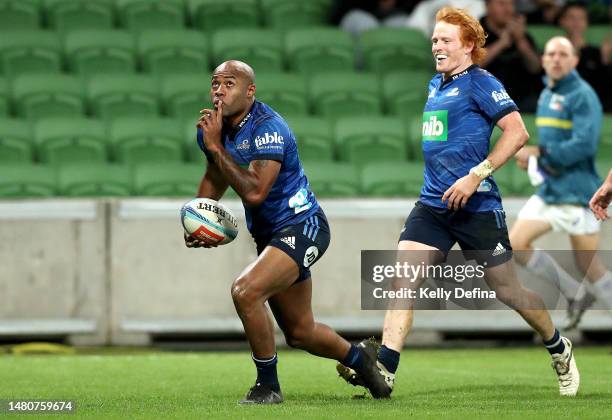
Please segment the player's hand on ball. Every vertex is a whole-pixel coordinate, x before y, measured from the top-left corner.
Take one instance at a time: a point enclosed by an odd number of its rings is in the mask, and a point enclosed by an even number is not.
[[[223,125],[222,114],[223,116],[222,101],[218,101],[216,104],[218,109],[204,109],[199,112],[203,115],[199,118],[197,126],[203,129],[205,146],[209,151],[213,152],[222,148],[221,135]]]
[[[442,197],[442,203],[447,202],[447,207],[452,210],[458,210],[464,207],[468,200],[474,193],[477,189],[482,180],[479,177],[472,173],[469,174],[457,180],[451,187],[447,189]]]
[[[185,245],[189,248],[198,248],[202,247],[207,248],[212,248],[217,247],[217,245],[209,244],[203,241],[201,241],[189,235],[185,232],[184,235]]]

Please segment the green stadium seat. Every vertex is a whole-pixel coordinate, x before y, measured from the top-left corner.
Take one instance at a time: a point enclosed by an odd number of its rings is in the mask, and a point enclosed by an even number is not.
[[[10,76],[22,75],[28,73],[43,73],[47,74],[60,72],[62,63],[59,37],[54,32],[42,31],[3,31],[0,37],[0,59],[2,71],[5,75]]]
[[[378,73],[385,73],[408,70],[434,70],[433,60],[431,52],[431,45],[419,30],[406,28],[379,28],[366,31],[361,34],[360,42],[366,69]]]
[[[8,30],[34,30],[38,29],[40,22],[39,9],[39,5],[37,1],[19,0],[0,0],[0,27],[3,31]]]
[[[407,118],[405,122],[406,129],[408,133],[408,137],[411,153],[412,160],[417,161],[423,161],[422,144],[422,137],[423,119],[422,114],[411,118]]]
[[[243,61],[249,64],[255,70],[256,74],[262,72],[277,72],[282,70],[283,66],[283,45],[278,33],[272,30],[260,29],[223,29],[215,32],[212,39],[212,43],[214,62],[215,66],[227,60],[234,59]]]
[[[13,98],[17,115],[34,120],[45,117],[62,116],[79,117],[85,113],[85,105],[83,99],[80,79],[72,76],[58,75],[31,74],[22,76],[16,78],[13,85]]]
[[[21,162],[25,163],[33,161],[32,136],[30,126],[25,120],[0,118],[0,165]]]
[[[408,153],[405,129],[402,120],[395,118],[373,116],[368,118],[358,117],[346,117],[338,120],[335,126],[335,136],[341,160],[348,161],[360,166],[364,165],[370,162],[382,161],[389,162],[406,161]]]
[[[375,163],[371,163],[363,167],[361,175],[363,192],[368,195],[373,196],[417,197],[419,196],[423,180],[423,175],[424,167],[422,163],[404,162],[379,162]]]
[[[383,94],[385,107],[388,113],[406,118],[421,116],[427,99],[428,91],[428,83],[434,74],[421,71],[402,71],[404,72],[390,73],[384,76],[383,81]]]
[[[9,87],[7,82],[4,78],[0,77],[0,117],[4,116],[8,116],[10,113],[10,94]]]
[[[131,195],[131,179],[129,167],[121,165],[99,164],[69,164],[58,167],[58,179],[59,195],[71,197],[123,197]]]
[[[336,28],[306,28],[293,30],[287,33],[285,39],[285,44],[287,59],[291,69],[308,75],[319,72],[350,71],[354,70],[354,50],[353,41],[349,33]]]
[[[163,164],[143,164],[136,167],[133,173],[133,185],[135,194],[142,196],[161,196],[184,197],[193,197],[197,190],[205,169],[203,165],[195,163],[167,163]]]
[[[34,138],[38,160],[45,163],[55,164],[82,163],[102,163],[107,161],[107,143],[104,126],[100,121],[81,118],[57,117],[38,121],[34,126]]]
[[[565,32],[559,27],[551,25],[527,25],[527,31],[531,36],[534,40],[536,45],[539,51],[543,51],[546,43],[549,39],[555,36],[565,36]]]
[[[283,116],[292,115],[304,115],[308,113],[308,107],[306,85],[304,79],[297,75],[285,73],[263,73],[256,75],[256,95],[257,99],[266,103]]]
[[[207,73],[209,70],[207,38],[199,32],[182,30],[167,30],[148,30],[141,33],[138,38],[138,50],[144,71],[160,76],[169,74],[188,73]]]
[[[162,29],[164,30],[175,29],[182,29],[185,25],[185,12],[182,0],[117,0],[118,15],[121,26],[134,31]]]
[[[187,0],[187,5],[192,21],[193,26],[198,29],[208,31],[213,31],[224,28],[244,28],[255,27],[259,25],[259,9],[257,0],[235,0],[229,1],[207,0]]]
[[[605,160],[607,161],[612,160],[612,143],[608,142],[601,142],[598,147],[596,156],[598,160],[599,159]]]
[[[161,82],[161,98],[164,108],[164,113],[169,116],[191,121],[195,124],[199,116],[199,110],[211,107],[210,98],[210,79],[208,75],[204,74],[185,74],[183,75],[169,75],[163,78]]]
[[[115,119],[110,123],[109,135],[113,156],[116,161],[131,165],[150,162],[178,162],[183,160],[183,144],[182,125],[174,120],[151,117],[146,118],[138,117],[126,118]]]
[[[205,164],[207,162],[207,158],[199,147],[197,143],[197,134],[196,121],[195,119],[191,121],[187,119],[183,124],[183,136],[184,140],[183,145],[187,161],[201,164]]]
[[[322,1],[284,0],[260,0],[265,26],[280,29],[291,29],[300,27],[315,26],[319,26],[327,24],[330,6],[330,2]]]
[[[378,79],[374,75],[361,73],[357,74],[349,73],[323,73],[312,76],[309,85],[309,94],[311,105],[316,114],[335,119],[346,116],[366,115],[370,116],[380,114],[382,109]]]
[[[77,30],[66,34],[64,47],[68,65],[70,71],[85,76],[114,73],[127,73],[134,72],[136,68],[136,63],[134,51],[134,41],[132,35],[127,32],[111,30]]]
[[[504,165],[493,173],[493,178],[498,186],[501,194],[502,198],[516,195],[517,184],[521,183],[517,178],[520,176],[527,178],[527,173],[518,173],[523,171],[518,168],[513,158]],[[529,183],[528,178],[526,183]]]
[[[601,134],[601,140],[600,140],[602,144],[612,144],[612,114],[604,114],[602,127]]]
[[[333,136],[330,124],[326,119],[322,118],[303,116],[289,116],[287,119],[288,124],[296,139],[300,158],[303,161],[310,161],[327,162],[334,160],[334,149]]]
[[[592,25],[587,29],[586,36],[587,40],[590,44],[600,46],[607,37],[612,37],[612,28],[608,25]]]
[[[43,4],[47,21],[47,25],[59,32],[65,32],[80,29],[110,29],[113,25],[113,19],[114,9],[113,0],[94,1],[88,0],[43,0]]]
[[[360,179],[359,172],[354,165],[347,163],[317,162],[304,162],[304,170],[309,182],[311,189],[317,197],[351,197],[358,196],[360,192]]]
[[[598,158],[596,161],[596,169],[599,175],[602,179],[605,179],[612,168],[612,159],[604,159]]]
[[[18,164],[6,164],[0,165],[0,197],[5,198],[49,197],[54,196],[57,188],[56,183],[56,173],[54,168],[46,165],[25,165],[20,163]]]
[[[526,129],[530,137],[527,144],[533,145],[537,145],[539,142],[539,134],[538,129],[536,123],[536,116],[533,114],[522,113],[521,116],[523,120]]]
[[[98,117],[105,119],[113,119],[125,116],[156,116],[159,112],[159,107],[157,95],[157,85],[154,79],[150,77],[137,75],[101,75],[90,80],[88,85],[87,94],[90,104],[92,113]]]

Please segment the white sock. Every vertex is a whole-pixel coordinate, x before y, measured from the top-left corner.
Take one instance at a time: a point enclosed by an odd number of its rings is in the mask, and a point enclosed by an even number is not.
[[[566,299],[573,299],[576,295],[579,289],[580,284],[570,275],[546,252],[540,249],[535,249],[532,254],[526,266],[526,269],[541,277],[559,289]]]
[[[592,285],[595,293],[594,293],[598,300],[604,304],[608,309],[612,309],[612,274],[609,270],[604,275],[594,283]]]

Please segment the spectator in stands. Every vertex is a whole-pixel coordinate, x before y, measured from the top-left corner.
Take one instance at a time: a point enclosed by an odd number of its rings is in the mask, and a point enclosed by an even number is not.
[[[606,112],[612,112],[612,86],[610,83],[612,76],[611,58],[612,54],[612,29],[608,37],[603,41],[600,47],[589,45],[585,35],[589,24],[589,18],[587,8],[585,4],[580,2],[573,2],[565,5],[560,14],[558,20],[558,24],[566,32],[568,37],[578,52],[580,57],[577,69],[579,73],[594,89],[598,95]]]
[[[433,32],[436,13],[442,8],[447,6],[466,10],[471,15],[479,20],[485,13],[485,4],[484,0],[424,0],[417,5],[407,21],[405,26],[412,28],[421,30],[427,38],[431,37]]]
[[[354,1],[346,0],[335,0],[332,9],[331,17],[332,23],[337,24],[343,29],[357,35],[363,31],[381,26],[401,27],[405,25],[406,20],[419,0],[358,0]]]
[[[542,87],[540,76],[541,70],[540,57],[536,51],[535,42],[526,31],[525,16],[515,14],[513,0],[486,0],[486,14],[480,21],[485,31],[488,35],[486,43],[487,55],[481,65],[499,79],[506,87],[509,94],[523,112],[535,112],[538,94]]]
[[[536,7],[527,13],[526,12],[527,24],[535,24],[554,25],[559,13],[565,2],[565,0],[536,0],[531,3],[534,3]]]

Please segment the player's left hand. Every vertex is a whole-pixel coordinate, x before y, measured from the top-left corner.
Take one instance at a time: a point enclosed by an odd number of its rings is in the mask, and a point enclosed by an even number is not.
[[[205,146],[211,153],[222,148],[221,135],[223,124],[223,120],[222,101],[217,101],[217,109],[204,109],[199,112],[203,115],[199,118],[197,126],[203,129]]]
[[[458,210],[464,207],[468,200],[476,191],[482,180],[476,175],[470,172],[469,174],[457,180],[451,187],[447,189],[442,197],[442,203],[447,202],[447,207],[452,210]]]

